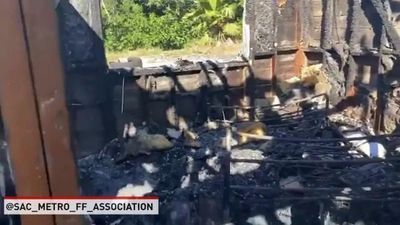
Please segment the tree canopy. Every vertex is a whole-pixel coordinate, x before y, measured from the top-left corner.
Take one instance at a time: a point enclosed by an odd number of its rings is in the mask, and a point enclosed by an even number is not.
[[[227,38],[236,39],[240,39],[242,27],[241,23],[243,7],[243,0],[103,0],[102,4],[103,8],[103,20],[105,31],[105,38],[106,48],[111,51],[132,50],[139,48],[145,48],[156,47],[164,49],[176,49],[183,48],[188,42],[206,37],[218,40],[224,40]]]

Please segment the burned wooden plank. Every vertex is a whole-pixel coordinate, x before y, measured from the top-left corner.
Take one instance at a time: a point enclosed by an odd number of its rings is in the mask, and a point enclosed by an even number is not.
[[[10,0],[0,1],[0,27],[7,28],[7,32],[0,32],[0,75],[0,96],[1,110],[6,132],[6,137],[9,147],[12,171],[16,187],[16,194],[19,196],[49,196],[50,192],[43,150],[37,109],[34,90],[30,72],[27,45],[24,38],[24,30],[19,1]],[[21,216],[21,221],[23,225],[54,225],[54,216]]]
[[[386,11],[382,2],[383,1],[375,0],[370,0],[371,3],[374,7],[379,16],[382,23],[386,30],[387,34],[388,37],[396,50],[400,50],[400,37],[392,23],[390,22],[389,17]]]
[[[59,38],[56,13],[54,9],[52,0],[35,2],[22,0],[22,13],[24,14],[27,43],[29,46],[29,54],[31,65],[31,73],[35,94],[43,144],[49,178],[50,191],[53,196],[78,196],[79,194],[77,173],[72,152],[68,115],[66,107],[66,101],[64,93],[64,75],[59,46]],[[75,224],[82,224],[82,218],[75,216],[56,216],[56,223],[60,225]]]
[[[170,67],[166,66],[158,67],[136,68],[128,69],[134,77],[141,76],[160,76],[169,74],[174,73],[178,75],[182,75],[189,74],[198,73],[205,69],[210,70],[216,69],[231,68],[241,68],[245,67],[249,64],[244,61],[232,61],[225,63],[211,62],[201,63],[205,66],[203,68],[199,63],[195,64],[181,67]]]

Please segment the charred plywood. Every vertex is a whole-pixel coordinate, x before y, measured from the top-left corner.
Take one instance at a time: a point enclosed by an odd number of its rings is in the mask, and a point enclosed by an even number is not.
[[[263,23],[271,22],[269,24],[276,24],[275,31],[277,31],[276,37],[278,51],[282,51],[293,48],[293,40],[298,40],[296,44],[302,45],[306,47],[313,47],[320,48],[323,40],[328,44],[323,47],[327,50],[331,50],[332,44],[337,45],[347,51],[348,46],[351,50],[351,54],[362,55],[365,53],[376,54],[381,46],[380,40],[383,26],[390,33],[390,27],[398,27],[398,8],[400,8],[398,0],[386,0],[379,4],[374,0],[358,1],[360,0],[311,0],[291,1],[263,1],[260,3],[257,1],[247,9],[248,16],[246,21],[250,24],[268,14],[259,15],[263,8],[267,8],[268,4],[272,3],[272,7],[276,7],[278,13],[275,16],[268,12],[269,18],[264,18]],[[254,54],[260,53],[262,49],[258,44],[259,42],[270,43],[266,36],[258,35],[266,31],[261,26],[254,24],[254,29],[250,27],[249,31],[256,35]],[[300,29],[301,31],[300,40],[294,38]],[[381,43],[390,48],[390,44]],[[390,22],[383,21],[386,17]],[[299,14],[301,18],[296,18]],[[381,5],[380,10],[377,6]],[[293,25],[299,23],[297,26]]]
[[[244,36],[246,45],[249,49],[245,49],[246,52],[251,52],[252,55],[260,55],[275,51],[275,47],[284,48],[297,47],[300,37],[300,22],[298,9],[301,1],[292,0],[278,1],[278,2],[270,0],[265,1],[255,0],[246,1],[244,24],[245,30]]]
[[[251,57],[255,55],[263,54],[274,51],[276,43],[276,19],[278,6],[276,1],[270,0],[263,1],[257,0],[246,0],[245,5],[244,20],[244,45],[245,47],[244,51],[246,57]]]
[[[320,0],[310,0],[310,9],[305,8],[305,12],[312,12],[304,17],[312,17],[310,25],[305,24],[310,27],[310,34],[309,47],[321,47],[321,41],[325,38],[328,43],[348,43],[352,49],[356,52],[363,50],[379,49],[379,43],[381,22],[375,9],[369,1],[347,0],[324,1]]]

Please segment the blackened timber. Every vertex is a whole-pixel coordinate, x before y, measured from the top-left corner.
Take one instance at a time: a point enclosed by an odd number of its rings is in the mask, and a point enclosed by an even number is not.
[[[358,34],[359,35],[357,31],[359,27],[360,21],[360,17],[362,12],[361,3],[359,0],[352,0],[353,6],[352,4],[350,22],[350,27],[348,27],[350,35],[349,39],[349,43],[350,51],[352,52],[356,52],[360,50],[360,43],[357,43],[358,38]]]
[[[228,67],[229,69],[242,68],[248,66],[248,63],[244,61],[230,61],[232,62],[224,63],[213,63],[213,66],[208,63],[204,63],[203,66],[198,63],[193,65],[190,65],[182,67],[157,67],[139,68],[135,68],[129,69],[134,77],[141,76],[156,76],[169,75],[173,73],[178,75],[181,74],[181,75],[193,73],[198,73],[204,70],[205,69],[209,70],[222,69]]]
[[[61,32],[61,36],[63,52],[64,62],[67,71],[88,70],[93,71],[93,69],[106,68],[106,62],[103,42],[101,38],[101,22],[100,13],[95,13],[97,6],[96,2],[100,0],[73,0],[69,2],[68,0],[61,0],[57,10],[59,17]],[[100,18],[95,18],[97,16]]]
[[[383,26],[385,27],[387,34],[388,37],[396,50],[400,50],[400,37],[396,30],[396,29],[393,24],[389,21],[389,17],[387,13],[384,8],[382,1],[378,0],[369,0],[372,4],[376,10],[381,20]]]
[[[327,0],[323,1],[323,22],[321,38],[322,37],[321,43],[321,47],[324,49],[331,49],[332,45],[332,29],[333,23],[332,25],[333,15],[333,1],[336,1],[334,0]]]
[[[106,76],[107,66],[102,35],[100,11],[100,4],[99,0],[61,0],[57,8],[61,36],[63,63],[66,71],[66,84],[67,102],[71,118],[71,125],[76,152],[78,157],[82,157],[101,149],[107,140],[114,136],[114,123],[111,108],[106,106],[113,101],[108,86],[108,81]]]
[[[64,73],[61,60],[59,37],[57,22],[57,17],[52,2],[48,1],[39,1],[21,0],[22,11],[25,22],[26,40],[29,47],[29,54],[31,73],[35,94],[43,145],[49,180],[50,191],[52,196],[77,196],[80,194],[76,167],[71,146],[69,123],[64,90]],[[82,217],[68,215],[58,216],[54,216],[58,225],[83,225]]]
[[[43,146],[41,140],[41,132],[39,124],[38,112],[36,108],[35,95],[31,74],[27,45],[25,37],[23,16],[21,14],[21,8],[20,1],[10,0],[2,0],[0,3],[0,26],[4,29],[0,34],[0,75],[0,92],[1,114],[4,125],[12,173],[13,178],[16,188],[16,194],[19,196],[50,196],[50,191],[46,163],[43,152]],[[19,222],[23,225],[55,225],[55,218],[51,215],[36,216],[28,215],[22,215]]]

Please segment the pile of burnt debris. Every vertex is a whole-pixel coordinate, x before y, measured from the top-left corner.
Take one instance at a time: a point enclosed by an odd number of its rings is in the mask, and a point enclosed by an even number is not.
[[[251,122],[238,120],[233,117],[227,119],[228,111],[238,111],[236,107],[213,107],[221,119],[211,118],[204,126],[180,130],[168,129],[162,132],[146,126],[127,125],[123,141],[112,141],[99,155],[92,155],[78,161],[83,192],[87,195],[126,196],[134,196],[155,195],[160,197],[160,216],[100,216],[92,218],[95,224],[125,224],[255,224],[259,225],[274,224],[325,224],[329,225],[356,224],[395,224],[400,218],[400,176],[395,142],[399,140],[394,135],[374,136],[367,125],[347,117],[341,113],[329,114],[326,96],[317,96],[317,98],[308,98],[280,106],[245,108],[256,115]]]

